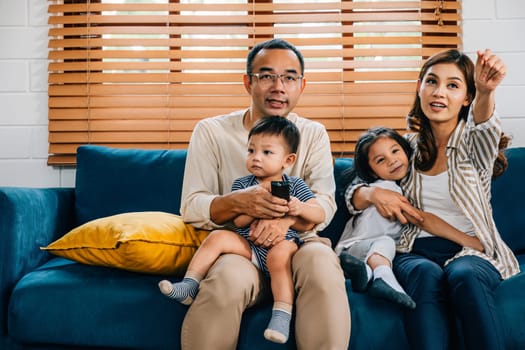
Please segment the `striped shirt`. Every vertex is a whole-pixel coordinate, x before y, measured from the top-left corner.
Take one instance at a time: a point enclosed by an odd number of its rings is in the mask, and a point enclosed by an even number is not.
[[[312,198],[315,198],[315,196],[311,190],[301,178],[287,175],[288,174],[283,174],[283,180],[289,182],[290,188],[290,195],[297,198],[299,201],[304,202]],[[232,187],[232,191],[243,189],[259,184],[259,183],[256,177],[252,175],[248,175],[237,179],[233,181]],[[298,233],[294,230],[290,228],[285,239],[298,238]],[[237,228],[237,232],[241,234],[247,238],[249,233],[250,227],[244,228]]]
[[[450,194],[453,201],[466,217],[472,222],[475,234],[485,248],[483,253],[469,247],[465,247],[447,262],[462,256],[473,255],[486,259],[499,271],[504,280],[519,273],[519,265],[512,251],[502,239],[497,229],[493,218],[490,200],[491,196],[491,182],[494,162],[498,153],[498,145],[502,132],[500,119],[496,113],[486,122],[475,125],[471,108],[467,122],[461,120],[449,139],[446,150]],[[414,162],[411,162],[411,170],[401,183],[405,196],[410,199],[415,207],[425,210],[422,206],[422,181],[421,174],[415,170]],[[421,230],[414,225],[404,225],[402,233],[398,243],[397,250],[401,252],[409,252]],[[415,150],[415,157],[418,153],[415,133],[407,136]]]
[[[297,198],[300,202],[304,202],[316,197],[303,180],[299,177],[289,176],[283,173],[283,180],[289,182],[290,190],[290,195]],[[255,245],[249,238],[250,230],[250,226],[240,228],[236,228],[236,232],[245,238],[248,242],[253,253],[252,261],[254,258],[257,266],[264,272],[268,274],[266,262],[268,251],[268,249],[264,247]],[[259,183],[256,177],[252,175],[248,175],[234,180],[232,187],[232,191],[243,189],[259,184]],[[298,245],[302,243],[296,230],[289,228],[285,236],[285,240],[290,240],[296,242]]]

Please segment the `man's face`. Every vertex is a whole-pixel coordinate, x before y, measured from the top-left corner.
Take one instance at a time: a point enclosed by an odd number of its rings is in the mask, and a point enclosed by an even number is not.
[[[294,82],[285,77],[301,77],[301,68],[299,60],[293,51],[284,49],[263,49],[255,56],[252,67],[252,74],[258,74],[259,77],[255,76],[251,76],[251,83],[249,75],[244,77],[245,88],[252,97],[252,104],[251,108],[252,116],[254,120],[267,116],[281,116],[285,117],[296,105],[305,86],[305,79],[298,79]],[[270,79],[263,79],[269,74],[277,74],[283,76],[273,81]]]

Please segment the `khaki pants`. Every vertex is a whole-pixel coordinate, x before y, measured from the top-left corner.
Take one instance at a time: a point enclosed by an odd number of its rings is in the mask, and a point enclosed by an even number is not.
[[[236,348],[242,314],[244,310],[262,300],[272,298],[267,278],[248,260],[236,255],[228,254],[220,257],[210,270],[200,285],[199,293],[187,313],[183,323],[181,339],[182,350],[232,350]],[[295,325],[297,348],[301,350],[348,350],[350,333],[350,313],[343,274],[337,257],[330,247],[322,243],[318,237],[307,241],[294,256],[292,266],[296,295],[296,318]]]

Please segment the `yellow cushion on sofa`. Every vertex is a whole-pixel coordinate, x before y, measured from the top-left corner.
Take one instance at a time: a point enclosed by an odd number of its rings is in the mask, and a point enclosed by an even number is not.
[[[156,274],[169,274],[179,276],[183,275],[193,255],[210,231],[194,229],[191,225],[185,224],[180,216],[163,212],[131,212],[97,219],[86,223],[72,230],[61,238],[41,249],[49,251],[53,254],[86,264],[118,268],[136,272]]]

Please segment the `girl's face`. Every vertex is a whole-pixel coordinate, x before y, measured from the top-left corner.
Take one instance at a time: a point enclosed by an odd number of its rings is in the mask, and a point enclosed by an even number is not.
[[[452,63],[441,63],[430,67],[423,77],[422,81],[418,81],[418,94],[421,104],[421,108],[433,127],[438,124],[449,123],[455,127],[458,121],[459,112],[463,106],[467,106],[471,102],[467,95],[467,86],[464,75],[458,67]]]
[[[407,174],[409,162],[408,158],[402,147],[394,140],[388,137],[380,137],[370,146],[368,154],[368,161],[369,165],[378,178],[385,180],[397,181],[402,179]]]
[[[261,181],[277,181],[282,180],[282,171],[287,167],[292,165],[295,160],[295,154],[289,152],[284,139],[282,135],[274,135],[258,134],[252,136],[249,141],[246,165],[247,170]]]

